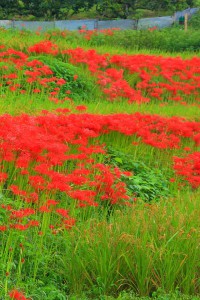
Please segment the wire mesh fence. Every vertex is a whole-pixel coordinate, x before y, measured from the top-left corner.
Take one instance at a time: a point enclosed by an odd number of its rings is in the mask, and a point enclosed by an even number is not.
[[[50,30],[55,28],[55,22],[53,21],[35,21],[27,22],[29,21],[12,21],[13,23],[13,28],[20,29],[24,29],[32,31],[35,31],[40,30],[45,31]]]
[[[97,20],[93,19],[94,20],[67,20],[55,21],[55,28],[57,28],[61,30],[77,30],[83,27],[83,26],[89,30],[92,30],[96,28],[96,24]]]
[[[138,29],[145,29],[150,28],[156,26],[157,28],[161,28],[170,27],[174,22],[174,17],[168,16],[164,17],[162,17],[148,18],[140,19],[138,22]]]
[[[177,21],[181,18],[179,17],[184,17],[187,13],[189,18],[190,17],[194,14],[200,9],[198,8],[188,8],[188,9],[181,11],[176,12],[174,15],[175,22],[176,21]]]
[[[119,20],[115,20],[103,21],[98,21],[97,24],[97,29],[103,29],[112,28],[129,29],[137,29],[137,20],[127,19],[123,20],[123,19]]]
[[[83,27],[89,30],[98,29],[98,30],[114,28],[118,28],[123,30],[128,29],[144,29],[151,28],[155,26],[161,29],[166,27],[170,27],[173,23],[178,21],[182,17],[186,14],[190,17],[197,12],[200,8],[190,8],[183,11],[178,11],[172,16],[159,17],[151,18],[145,18],[137,20],[128,19],[112,20],[107,20],[101,21],[96,19],[80,20],[72,20],[38,21],[26,21],[4,20],[0,20],[0,27],[8,28],[15,28],[20,30],[27,29],[25,30],[35,31],[39,30],[44,31],[55,29],[66,30],[77,30]]]

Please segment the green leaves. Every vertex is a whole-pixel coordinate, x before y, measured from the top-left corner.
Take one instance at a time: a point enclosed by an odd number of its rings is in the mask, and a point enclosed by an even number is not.
[[[48,65],[53,72],[56,77],[64,79],[66,82],[65,84],[61,86],[59,94],[59,98],[63,98],[67,96],[66,92],[69,91],[69,97],[76,101],[77,100],[88,100],[89,96],[93,92],[94,86],[93,82],[86,75],[84,78],[83,74],[80,74],[80,70],[75,66],[72,65],[68,63],[63,62],[55,58],[40,55],[42,56],[34,57],[33,58],[33,59],[37,59],[41,61],[45,64]],[[78,78],[74,79],[74,77],[75,76]]]
[[[129,196],[139,197],[145,201],[149,202],[153,200],[158,200],[162,198],[166,198],[170,196],[168,181],[166,177],[163,172],[156,168],[150,168],[144,163],[140,161],[135,161],[132,156],[119,151],[114,150],[110,148],[108,150],[108,154],[106,158],[106,163],[119,167],[122,171],[128,171],[134,174],[131,176],[122,175],[121,180],[126,183],[128,191]]]

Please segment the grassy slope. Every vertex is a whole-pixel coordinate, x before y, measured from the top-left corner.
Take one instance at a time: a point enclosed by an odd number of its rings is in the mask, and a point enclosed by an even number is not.
[[[184,106],[178,103],[170,103],[166,106],[162,107],[157,104],[152,102],[147,104],[138,105],[134,103],[130,105],[125,102],[118,102],[110,103],[107,101],[98,100],[102,98],[102,94],[99,88],[95,84],[95,79],[90,74],[86,67],[82,66],[78,66],[79,73],[90,78],[94,83],[94,94],[90,95],[87,102],[88,112],[93,113],[101,113],[105,114],[114,113],[133,113],[137,111],[144,113],[152,113],[167,116],[182,116],[191,119],[200,117],[200,110],[198,110],[193,106],[189,106],[186,111]],[[91,47],[84,39],[78,40],[72,36],[65,39],[56,39],[56,42],[61,50],[65,49],[74,48],[79,46],[85,49],[94,49],[101,54],[105,53],[114,54],[128,54],[132,55],[136,54],[159,55],[164,56],[181,57],[185,59],[199,55],[196,53],[187,51],[185,52],[176,52],[172,54],[171,53],[158,50],[149,50],[145,49],[141,50],[127,50],[122,47],[114,48],[111,46],[107,45]],[[17,102],[13,99],[12,100],[12,95],[6,103],[2,100],[0,103],[0,111],[13,114],[22,112],[33,113],[40,111],[47,108],[50,110],[57,108],[55,104],[49,102],[49,100],[44,97],[43,101],[37,103],[33,101],[27,103],[26,96],[20,96]],[[4,32],[0,32],[1,44],[8,44],[16,49],[24,51],[31,45],[45,39],[44,35],[38,36],[31,34],[27,34],[26,37],[20,45],[18,41],[20,37],[20,33],[12,31],[5,35]],[[59,107],[65,107],[67,104],[60,104]]]

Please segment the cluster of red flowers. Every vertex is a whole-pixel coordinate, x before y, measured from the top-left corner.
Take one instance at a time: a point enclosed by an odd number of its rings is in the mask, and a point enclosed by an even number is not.
[[[52,55],[57,55],[59,52],[58,46],[50,41],[51,40],[45,40],[47,41],[42,41],[28,48],[28,51],[31,53],[38,53],[36,54],[44,53]]]
[[[100,55],[94,50],[85,50],[81,48],[65,50],[62,53],[69,55],[71,63],[75,64],[82,63],[88,65],[89,70],[98,77],[98,82],[101,86],[105,94],[107,94],[111,100],[119,98],[127,98],[129,103],[136,102],[148,102],[153,99],[178,102],[185,105],[191,97],[191,101],[199,105],[200,99],[199,95],[200,79],[200,71],[199,66],[200,62],[200,58],[194,57],[191,59],[184,60],[179,57],[175,58],[149,55],[113,55],[113,56],[106,54]],[[130,74],[134,74],[134,83],[128,83],[124,76],[127,72]]]
[[[156,115],[145,115],[137,113],[131,115],[125,114],[106,115],[74,114],[66,114],[59,110],[58,115],[46,112],[39,116],[31,116],[25,115],[13,117],[9,115],[0,116],[0,142],[1,146],[0,159],[1,164],[0,175],[0,182],[3,188],[6,183],[7,189],[11,191],[14,197],[21,200],[22,205],[20,209],[14,206],[2,206],[8,216],[9,224],[1,224],[0,231],[10,229],[26,230],[31,227],[40,227],[40,216],[50,212],[56,224],[49,224],[54,234],[58,228],[70,228],[75,224],[75,220],[69,214],[69,204],[75,202],[77,207],[94,206],[99,206],[101,202],[106,200],[111,204],[128,204],[129,199],[127,195],[126,186],[120,179],[123,172],[118,168],[113,168],[98,162],[98,156],[106,153],[103,145],[98,144],[96,137],[114,132],[118,132],[122,134],[139,138],[142,143],[161,149],[171,149],[183,147],[181,138],[192,140],[197,146],[200,142],[200,123],[193,121],[189,121],[177,117],[167,118]],[[180,165],[180,160],[194,170],[194,157],[200,158],[196,156],[189,156],[188,160],[177,159],[176,170]],[[15,177],[10,182],[10,170],[15,164]],[[189,182],[195,181],[189,177],[185,177]],[[197,175],[196,171],[191,174],[193,177]],[[59,200],[61,192],[63,201]],[[183,175],[180,170],[179,174]]]
[[[120,30],[120,28],[102,29],[97,29],[89,30],[87,29],[87,25],[83,25],[78,31],[79,34],[85,38],[83,39],[89,40],[93,37],[101,35],[108,36],[113,36],[116,31]],[[45,38],[49,40],[53,37],[61,37],[66,38],[66,36],[70,36],[74,34],[72,33],[73,32],[66,29],[64,30],[56,30],[46,33],[45,34]],[[35,33],[38,35],[39,35],[40,31],[39,30]]]
[[[71,63],[76,64],[82,63],[87,65],[91,73],[95,75],[97,79],[97,83],[101,86],[103,92],[111,101],[124,98],[130,103],[136,102],[141,103],[149,102],[154,99],[167,102],[174,101],[183,104],[192,103],[199,106],[200,99],[199,95],[200,81],[199,58],[195,57],[191,59],[184,60],[179,57],[175,58],[145,55],[119,55],[99,54],[94,50],[85,50],[81,48],[76,49],[70,49],[62,51],[63,54],[69,56]],[[0,68],[3,80],[2,87],[8,87],[12,92],[27,93],[26,87],[27,83],[31,86],[30,92],[39,93],[44,90],[49,94],[49,99],[57,103],[70,99],[69,96],[59,100],[60,87],[67,82],[61,78],[56,78],[50,68],[38,60],[29,61],[28,55],[22,52],[12,49],[4,50],[2,45],[0,55],[0,62],[5,63]],[[28,48],[29,53],[56,55],[58,54],[58,46],[50,41],[42,41]],[[128,82],[126,79],[127,74],[134,74],[134,82]],[[83,28],[84,32],[89,32]],[[14,67],[15,71],[10,71]]]
[[[42,62],[36,59],[29,60],[29,56],[21,51],[17,51],[11,48],[6,50],[3,44],[0,48],[0,62],[4,62],[0,67],[0,73],[2,78],[2,82],[0,85],[3,89],[9,88],[10,91],[23,94],[41,93],[42,91],[49,95],[49,100],[57,103],[65,101],[68,97],[61,99],[56,97],[59,93],[61,86],[67,82],[64,79],[55,77],[51,69],[46,65]],[[29,52],[41,53],[55,54],[55,50],[51,48],[48,41],[46,42],[42,42],[33,46],[29,48]]]
[[[106,36],[111,36],[115,33],[113,32],[120,30],[119,28],[105,29],[97,30],[99,29],[88,30],[86,24],[84,27],[83,25],[79,31],[80,34],[83,35],[86,40],[90,40],[92,38],[90,37],[96,36],[100,34],[102,34]]]
[[[151,32],[157,30],[159,28],[157,26],[153,26],[153,27],[147,29]]]
[[[14,299],[17,300],[29,300],[29,299],[25,297],[23,293],[18,291],[18,290],[15,289],[10,292],[9,293],[10,298],[14,300]]]
[[[192,153],[183,158],[175,157],[174,158],[174,168],[177,174],[180,175],[186,180],[190,183],[193,188],[198,188],[200,185],[200,152],[196,152]]]

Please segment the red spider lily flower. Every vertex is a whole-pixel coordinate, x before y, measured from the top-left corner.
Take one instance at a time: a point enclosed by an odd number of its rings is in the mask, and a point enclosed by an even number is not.
[[[11,73],[7,75],[2,76],[4,77],[2,78],[14,79],[18,78],[18,75],[15,73]]]
[[[69,210],[64,209],[60,208],[55,210],[57,211],[56,212],[60,215],[65,218],[68,218],[69,216]]]
[[[39,221],[35,220],[31,220],[28,222],[28,226],[31,227],[38,227],[40,225]]]
[[[200,185],[200,152],[195,152],[183,157],[185,158],[174,157],[174,169],[178,175],[180,175],[187,181],[188,181],[193,188],[198,188]]]
[[[54,206],[58,204],[59,204],[59,202],[52,199],[48,199],[50,200],[47,200],[46,205],[49,206],[53,205]]]
[[[2,204],[1,207],[6,210],[9,211],[11,211],[13,209],[11,205],[6,205]]]
[[[46,54],[57,55],[58,53],[58,47],[57,45],[52,43],[52,42],[48,40],[46,41],[42,41],[28,48],[29,53],[30,52],[34,52],[38,54],[44,53]]]
[[[83,111],[87,110],[87,106],[81,105],[77,106],[76,105],[76,110],[79,111]]]
[[[56,85],[63,85],[67,82],[63,79],[62,78],[58,79],[57,79],[56,83],[58,84]]]
[[[8,176],[8,174],[3,172],[0,172],[0,183],[5,182],[7,180]]]
[[[40,93],[42,91],[39,89],[35,89],[34,88],[33,93]]]
[[[152,31],[150,32],[157,30],[158,29],[157,26],[153,26],[155,27],[148,28],[148,31]]]
[[[20,90],[21,95],[22,94],[24,94],[28,91],[24,90]]]
[[[20,219],[28,216],[33,215],[35,214],[35,210],[31,208],[22,208],[18,210],[13,210],[11,213],[10,218],[13,219]]]
[[[15,289],[11,291],[10,290],[9,295],[11,299],[20,300],[31,300],[27,298],[26,298],[23,293],[18,291],[18,290]]]
[[[0,231],[6,231],[7,230],[7,226],[5,225],[0,225]]]
[[[170,178],[170,182],[173,182],[171,183],[175,182],[175,178]]]
[[[51,211],[48,206],[44,205],[40,207],[39,210],[39,211],[45,213],[43,212],[47,213],[51,212]]]
[[[63,222],[65,229],[70,229],[75,225],[76,221],[75,219],[71,218],[68,219],[66,220],[67,219],[63,220]]]
[[[18,224],[10,224],[10,228],[17,229],[15,230],[23,231],[27,230],[29,227],[29,225],[27,224],[25,225],[17,223]]]
[[[69,55],[70,59],[73,64],[82,63],[86,64],[91,72],[96,75],[99,80],[98,83],[104,86],[108,85],[104,91],[109,97],[111,101],[120,97],[127,98],[129,104],[135,101],[139,103],[150,101],[149,95],[155,97],[159,100],[161,100],[160,96],[166,92],[172,96],[167,98],[176,101],[181,101],[185,106],[184,96],[182,95],[197,94],[197,87],[199,84],[199,77],[193,75],[198,73],[199,58],[195,58],[186,61],[179,58],[167,58],[155,56],[143,55],[116,55],[108,57],[108,56],[98,54],[95,50],[84,50],[81,48],[71,50],[64,50],[63,53]],[[127,70],[133,73],[137,73],[140,79],[136,85],[136,89],[133,89],[126,81],[120,73],[117,76],[117,71],[113,68],[112,68],[116,74],[115,81],[111,74],[109,74],[108,70],[103,70],[108,63]],[[152,82],[152,78],[156,77],[163,77],[166,82],[158,80],[158,82]],[[187,80],[191,82],[188,83],[184,82]],[[148,95],[144,98],[144,93]],[[173,79],[176,76],[178,80]]]
[[[55,111],[62,114],[65,114],[70,112],[70,109],[66,108],[61,109],[63,108],[57,108]]]
[[[14,195],[25,196],[27,195],[27,192],[19,189],[20,188],[16,185],[11,185],[9,188],[12,192]]]

